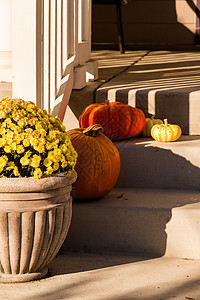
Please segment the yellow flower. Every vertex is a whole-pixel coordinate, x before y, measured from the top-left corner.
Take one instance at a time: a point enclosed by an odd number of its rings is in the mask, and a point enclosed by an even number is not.
[[[25,147],[29,147],[30,145],[30,140],[26,138],[23,140],[23,146]]]
[[[38,140],[36,138],[32,138],[31,137],[30,142],[32,146],[37,146],[38,144]]]
[[[36,123],[36,119],[33,118],[28,121],[28,122],[30,126],[34,126]]]
[[[17,165],[16,167],[15,165],[14,170],[13,172],[16,177],[19,177],[20,175]]]
[[[7,144],[4,148],[4,151],[7,153],[11,153],[11,147],[8,145]]]
[[[2,138],[0,138],[0,147],[4,147],[6,144],[6,139]]]
[[[11,124],[12,122],[13,121],[9,118],[6,118],[5,123],[7,124]]]
[[[23,145],[17,145],[16,150],[18,154],[20,154],[24,152],[25,151],[25,147],[24,149]]]
[[[12,143],[12,138],[7,138],[6,140],[6,144],[9,145]]]
[[[43,165],[46,167],[47,167],[51,166],[52,162],[48,157],[44,159]]]
[[[30,161],[30,160],[26,155],[24,156],[20,159],[20,163],[24,166],[25,165],[29,165]]]
[[[2,122],[0,124],[0,149],[4,154],[8,153],[8,158],[6,154],[3,159],[0,155],[0,167],[1,177],[5,176],[5,172],[13,169],[13,174],[10,176],[21,176],[20,171],[21,166],[31,166],[27,168],[23,168],[23,176],[28,177],[33,175],[33,167],[35,170],[34,177],[39,178],[42,176],[42,170],[38,167],[42,166],[46,169],[45,174],[50,174],[64,170],[69,166],[74,167],[77,155],[71,144],[70,137],[66,132],[66,128],[58,118],[55,118],[42,109],[38,108],[33,102],[20,99],[10,99],[7,97],[0,99],[0,118]],[[17,164],[19,158],[20,160],[20,168]]]
[[[59,169],[59,163],[57,162],[56,161],[53,165],[53,170],[56,171]]]
[[[24,119],[20,119],[18,122],[18,126],[23,127],[27,125],[28,123],[28,122],[27,118],[22,118]]]
[[[47,170],[45,172],[46,175],[51,175],[53,173],[53,169],[50,165],[48,168],[47,166]]]
[[[6,113],[4,111],[0,111],[0,118],[5,118],[6,117]]]
[[[61,164],[62,168],[63,168],[67,167],[68,163],[65,159],[65,157],[61,159]]]
[[[68,146],[67,148],[66,144],[63,144],[60,146],[60,149],[65,155],[68,151]]]
[[[36,168],[34,172],[34,178],[38,178],[37,179],[41,178],[43,174],[42,173],[41,169],[40,168]]]
[[[8,162],[7,165],[6,170],[10,170],[14,169],[15,165],[15,163],[13,162]]]
[[[41,122],[37,122],[35,125],[36,130],[41,131],[43,128],[43,126]]]
[[[35,108],[35,105],[34,104],[30,102],[27,106],[26,109],[28,112],[32,112]]]
[[[55,157],[54,151],[49,151],[48,156],[51,161],[56,162],[57,160],[56,155]]]
[[[33,133],[33,129],[31,128],[26,128],[25,131],[27,134],[32,134]]]
[[[5,128],[0,128],[0,134],[2,135],[6,132]]]
[[[53,149],[53,144],[49,142],[47,142],[46,145],[46,149],[49,150]]]
[[[5,167],[8,161],[8,160],[7,156],[4,155],[0,157],[0,167],[3,168]]]
[[[34,146],[34,149],[40,153],[44,153],[45,151],[45,147],[42,145],[37,145],[39,146]]]
[[[31,157],[30,166],[31,166],[35,168],[38,168],[40,164],[41,158],[41,157],[35,154],[34,154],[32,158]]]
[[[14,141],[10,146],[12,151],[15,151],[17,149],[17,145]]]
[[[18,128],[17,125],[14,124],[14,123],[10,123],[12,124],[9,124],[9,128],[14,131]]]
[[[54,151],[54,155],[58,158],[56,159],[60,159],[61,157],[62,152],[61,151],[60,149],[55,149]]]

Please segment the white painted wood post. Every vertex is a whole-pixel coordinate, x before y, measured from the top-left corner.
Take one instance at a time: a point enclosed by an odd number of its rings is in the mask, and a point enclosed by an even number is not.
[[[36,103],[37,96],[36,93],[36,76],[37,78],[36,69],[36,5],[35,1],[19,0],[15,1],[12,1],[12,60],[13,82],[13,98],[22,98],[26,100],[31,100]]]
[[[81,88],[85,86],[87,81],[96,79],[97,75],[97,63],[91,60],[91,0],[23,0],[18,0],[12,2],[12,39],[13,61],[13,97],[19,97],[28,100],[32,100],[40,107],[45,109],[55,116],[59,116],[62,121],[69,100],[72,88]],[[92,75],[88,77],[87,73]]]

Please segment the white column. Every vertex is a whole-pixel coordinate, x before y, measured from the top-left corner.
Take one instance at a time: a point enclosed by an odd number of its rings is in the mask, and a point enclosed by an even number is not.
[[[12,2],[12,39],[13,61],[13,97],[15,98],[19,97],[25,100],[30,100],[36,102],[36,0],[19,0],[15,1]]]

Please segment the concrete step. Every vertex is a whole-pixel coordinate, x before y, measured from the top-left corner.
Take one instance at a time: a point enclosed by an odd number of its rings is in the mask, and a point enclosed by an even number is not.
[[[0,297],[2,300],[6,299],[11,300],[81,300],[175,300],[183,300],[188,299],[195,300],[199,300],[200,290],[199,282],[200,280],[200,260],[191,260],[176,258],[168,258],[164,257],[155,259],[151,259],[146,257],[136,257],[132,255],[106,254],[76,252],[65,252],[56,257],[49,265],[49,273],[47,278],[31,282],[23,283],[6,284],[0,283]]]
[[[199,226],[200,218],[200,193],[193,191],[184,191],[140,189],[114,189],[105,197],[97,201],[83,202],[73,202],[73,213],[72,222],[67,239],[63,245],[63,250],[67,250],[72,249],[84,251],[105,251],[113,253],[124,253],[146,255],[173,257],[179,257],[191,259],[196,258],[200,258],[200,230]]]
[[[200,136],[190,136],[182,135],[178,141],[167,143],[158,142],[150,138],[145,138],[139,137],[114,143],[120,152],[121,162],[121,170],[116,187],[127,188],[148,188],[171,189],[200,190],[200,157],[199,153],[200,145]]]
[[[102,102],[107,99],[111,101],[120,101],[142,109],[147,117],[152,114],[161,119],[167,118],[171,124],[177,124],[181,127],[184,134],[200,134],[200,78],[199,74],[200,68],[199,64],[200,60],[200,52],[160,51],[151,51],[145,55],[138,61],[132,64],[129,68],[101,86],[96,93],[96,102]]]

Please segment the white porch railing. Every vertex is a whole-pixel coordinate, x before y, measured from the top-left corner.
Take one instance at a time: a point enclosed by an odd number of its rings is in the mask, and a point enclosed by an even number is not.
[[[37,105],[63,120],[71,92],[72,88],[83,88],[88,80],[93,80],[97,78],[97,62],[90,60],[91,56],[91,0],[18,0],[12,2],[12,18],[13,22],[12,33],[13,75],[13,97],[19,97],[28,100],[34,101]]]

